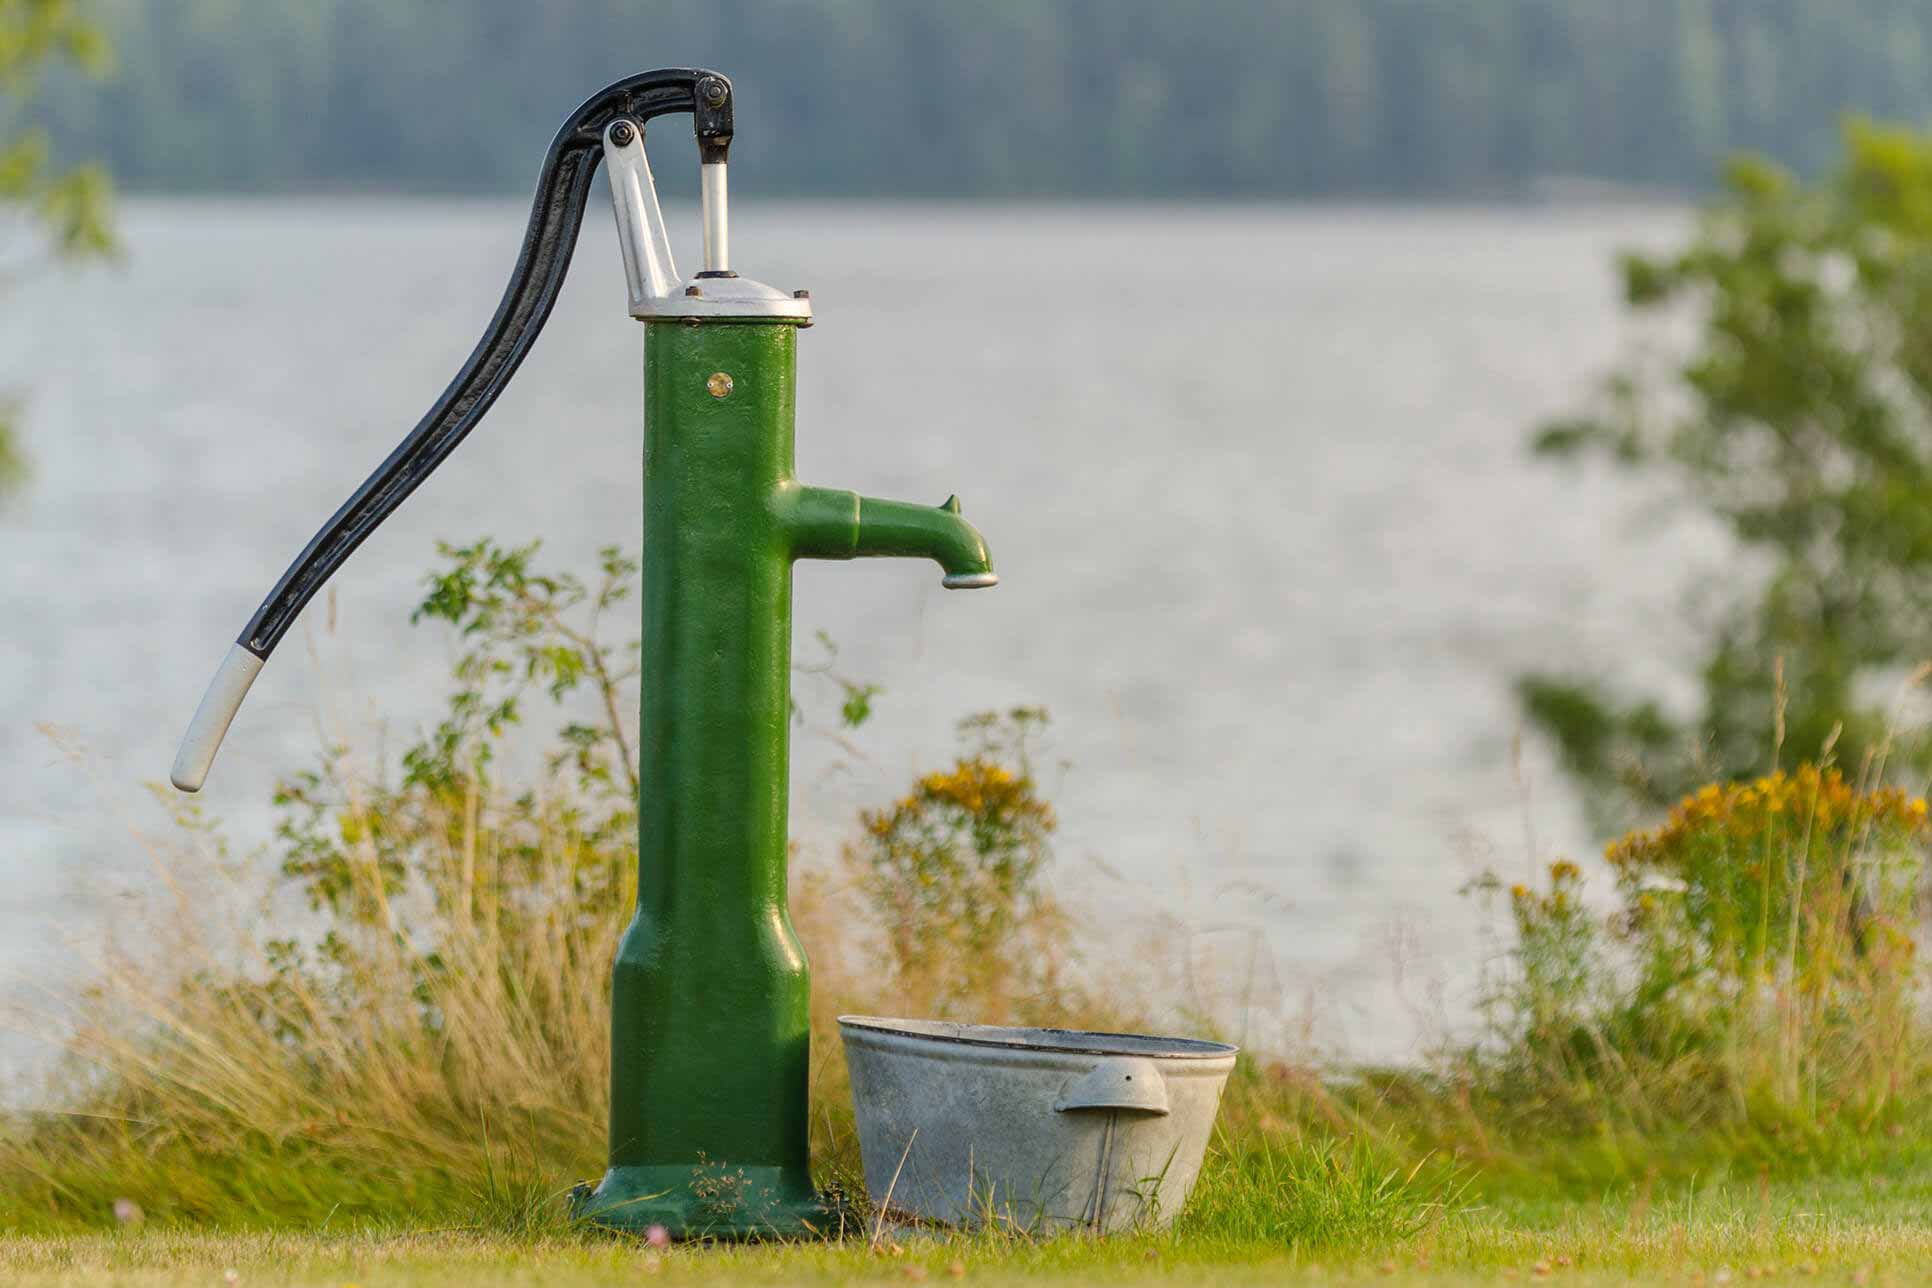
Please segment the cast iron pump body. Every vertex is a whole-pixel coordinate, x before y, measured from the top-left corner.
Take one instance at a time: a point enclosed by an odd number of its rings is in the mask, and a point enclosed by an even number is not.
[[[795,356],[798,330],[811,324],[810,300],[739,277],[729,267],[725,174],[733,122],[731,82],[706,69],[662,69],[618,81],[591,98],[565,122],[545,157],[523,245],[505,295],[481,342],[431,411],[307,545],[242,631],[196,712],[172,772],[176,787],[197,791],[248,688],[303,606],[352,552],[457,446],[490,407],[542,329],[567,271],[597,162],[607,162],[632,315],[646,322],[638,903],[614,961],[609,1171],[578,1209],[600,1223],[636,1230],[660,1224],[674,1235],[801,1234],[824,1228],[808,1165],[808,964],[788,918],[786,866],[792,562],[800,558],[925,557],[940,563],[947,588],[989,587],[997,581],[983,540],[952,499],[940,507],[885,501],[799,483],[793,476]],[[705,269],[679,279],[642,146],[648,120],[685,111],[693,116],[701,163]]]

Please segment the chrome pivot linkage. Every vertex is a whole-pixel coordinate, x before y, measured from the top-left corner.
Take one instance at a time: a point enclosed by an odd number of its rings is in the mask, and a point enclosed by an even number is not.
[[[641,319],[721,317],[810,320],[811,300],[739,276],[729,268],[727,164],[721,155],[701,158],[701,210],[704,269],[691,278],[680,279],[644,146],[643,124],[621,117],[605,126],[602,141],[632,316]]]

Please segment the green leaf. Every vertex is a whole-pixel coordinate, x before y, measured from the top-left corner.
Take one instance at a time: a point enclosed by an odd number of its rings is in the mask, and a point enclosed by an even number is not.
[[[884,691],[880,686],[871,684],[857,684],[847,681],[841,681],[844,697],[841,707],[841,719],[846,728],[859,729],[872,715],[872,699]]]

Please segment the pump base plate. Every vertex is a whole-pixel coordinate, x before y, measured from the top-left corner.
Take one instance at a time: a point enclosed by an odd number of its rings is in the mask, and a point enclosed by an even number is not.
[[[654,1226],[662,1227],[672,1239],[826,1238],[838,1234],[839,1215],[818,1198],[807,1179],[780,1167],[703,1163],[613,1167],[596,1187],[572,1194],[572,1215],[582,1222],[631,1233],[642,1233]]]

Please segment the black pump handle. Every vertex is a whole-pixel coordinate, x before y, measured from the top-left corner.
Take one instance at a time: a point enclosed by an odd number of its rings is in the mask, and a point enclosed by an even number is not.
[[[567,118],[549,147],[539,176],[528,225],[509,283],[489,326],[461,370],[419,423],[308,543],[251,618],[236,643],[259,659],[266,659],[312,597],[349,556],[458,446],[493,404],[530,349],[553,308],[570,264],[595,169],[602,156],[602,130],[620,116],[642,123],[655,116],[690,111],[704,164],[724,163],[734,129],[730,79],[705,69],[673,68],[646,72],[615,82],[594,95]]]
[[[531,347],[553,308],[571,260],[596,165],[603,155],[603,131],[619,116],[642,123],[664,113],[691,112],[703,163],[723,165],[732,136],[732,94],[728,78],[703,69],[661,69],[617,81],[590,98],[562,124],[545,157],[523,243],[505,293],[485,333],[459,373],[420,422],[319,531],[275,585],[219,667],[189,725],[170,776],[177,787],[190,792],[200,789],[228,726],[262,666],[305,605],[360,544],[442,463],[488,411]]]

